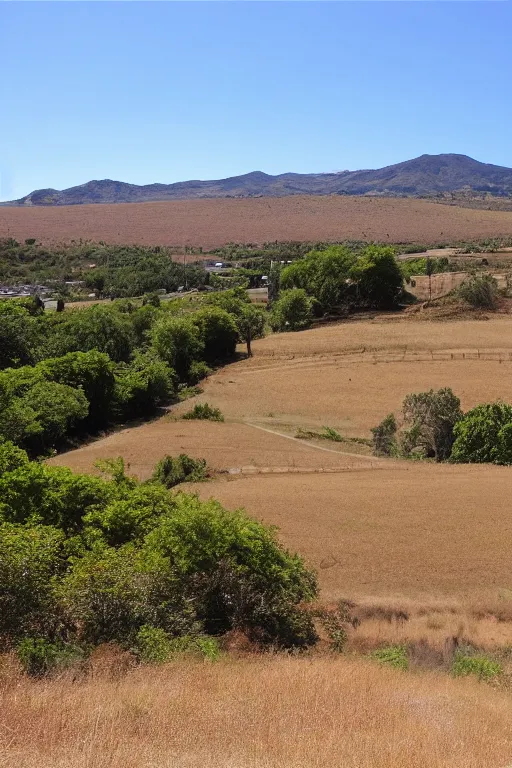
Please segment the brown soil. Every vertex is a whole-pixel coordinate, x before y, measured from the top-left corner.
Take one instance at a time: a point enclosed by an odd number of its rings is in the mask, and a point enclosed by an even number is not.
[[[488,211],[441,205],[423,200],[334,196],[294,196],[282,198],[221,199],[129,204],[83,205],[55,207],[0,207],[0,236],[9,235],[19,239],[34,237],[45,243],[85,239],[115,243],[186,245],[213,247],[232,241],[261,243],[265,241],[362,239],[395,242],[432,242],[461,240],[512,235],[512,212]]]

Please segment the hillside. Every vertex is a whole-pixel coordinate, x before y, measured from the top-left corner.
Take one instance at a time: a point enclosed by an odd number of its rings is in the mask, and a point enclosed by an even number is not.
[[[336,241],[348,239],[387,242],[443,243],[512,235],[512,212],[473,210],[455,206],[438,205],[424,200],[344,196],[331,196],[297,196],[278,198],[179,200],[167,202],[61,206],[26,206],[0,207],[0,236],[11,236],[21,241],[26,238],[35,238],[41,243],[66,242],[80,239],[122,244],[193,246],[210,248],[224,245],[229,242],[258,243],[276,241]]]
[[[63,190],[46,189],[37,190],[10,204],[28,206],[78,205],[96,203],[140,202],[228,197],[282,197],[292,195],[330,195],[432,196],[464,190],[501,196],[512,194],[512,169],[479,162],[465,155],[451,154],[423,155],[415,159],[375,170],[344,171],[335,173],[306,174],[286,173],[274,176],[258,171],[224,179],[208,181],[193,180],[169,184],[138,185],[109,180],[96,180]]]

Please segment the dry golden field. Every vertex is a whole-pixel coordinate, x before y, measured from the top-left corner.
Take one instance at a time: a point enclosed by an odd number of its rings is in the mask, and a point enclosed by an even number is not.
[[[473,680],[455,680],[446,675],[404,673],[380,667],[374,662],[340,657],[290,658],[269,656],[225,661],[215,664],[176,663],[152,670],[145,668],[114,678],[103,672],[71,684],[69,679],[35,682],[13,676],[0,679],[0,708],[3,726],[0,730],[0,767],[5,768],[172,768],[367,768],[508,768],[512,754],[512,711],[510,695]]]
[[[294,196],[281,198],[228,199],[46,207],[0,207],[0,236],[10,236],[20,239],[34,237],[45,243],[85,239],[110,243],[215,247],[230,242],[256,242],[292,240],[331,240],[354,239],[390,242],[446,242],[512,235],[512,212],[477,210],[453,206],[445,206],[423,200],[334,196]]]

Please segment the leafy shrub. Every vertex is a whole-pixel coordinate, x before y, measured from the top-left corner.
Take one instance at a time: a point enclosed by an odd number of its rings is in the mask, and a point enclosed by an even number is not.
[[[407,647],[402,645],[395,645],[377,649],[370,656],[382,664],[390,666],[397,669],[407,670],[409,666],[407,651]]]
[[[82,659],[84,655],[83,650],[76,646],[59,642],[50,642],[44,638],[26,638],[17,645],[17,655],[25,672],[34,677],[42,677],[54,672],[61,671],[75,664]]]
[[[482,655],[471,656],[457,651],[451,670],[454,677],[473,675],[477,676],[481,680],[490,680],[501,674],[503,670],[501,665],[497,661],[493,660],[486,656]]]
[[[147,625],[143,625],[139,630],[136,636],[134,651],[142,662],[156,664],[165,662],[169,659],[173,651],[172,643],[167,633],[161,628]]]
[[[512,464],[512,406],[501,402],[478,405],[466,413],[454,428],[455,440],[451,455],[451,460],[460,463],[481,463]]]
[[[476,308],[492,309],[496,307],[498,296],[498,284],[495,278],[488,274],[484,274],[478,275],[474,274],[461,285],[458,290],[458,295],[463,299]]]
[[[208,376],[212,373],[212,369],[203,361],[195,361],[191,363],[188,374],[188,382],[192,385],[196,385],[202,380]]]
[[[180,454],[177,458],[167,455],[159,461],[152,476],[152,480],[162,483],[166,488],[171,488],[184,482],[198,482],[207,479],[208,475],[206,461],[203,459],[194,459],[185,454]]]
[[[183,415],[182,419],[193,420],[208,420],[220,422],[224,422],[224,417],[219,409],[211,406],[207,403],[196,404],[192,410]]]
[[[343,438],[339,432],[332,427],[324,426],[323,429],[322,438],[337,442],[342,442]]]
[[[305,290],[301,288],[293,288],[293,289],[282,291],[279,299],[273,303],[271,314],[270,324],[273,331],[295,331],[305,329],[311,324],[312,316],[312,309],[311,300],[307,295]]]
[[[377,427],[372,428],[373,442],[373,450],[376,455],[392,455],[396,446],[396,441],[397,425],[396,420],[393,414],[389,414]]]

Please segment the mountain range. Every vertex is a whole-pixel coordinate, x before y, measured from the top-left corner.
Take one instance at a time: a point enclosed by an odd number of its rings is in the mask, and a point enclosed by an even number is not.
[[[203,198],[244,197],[280,197],[292,195],[328,195],[333,194],[414,197],[428,197],[457,192],[469,192],[480,195],[487,193],[497,196],[512,196],[512,169],[479,162],[465,155],[455,154],[425,155],[414,159],[379,169],[310,174],[286,173],[274,176],[258,171],[219,180],[204,181],[194,180],[168,184],[139,185],[109,180],[96,180],[63,190],[40,189],[7,204],[21,206],[48,206],[177,200]]]

